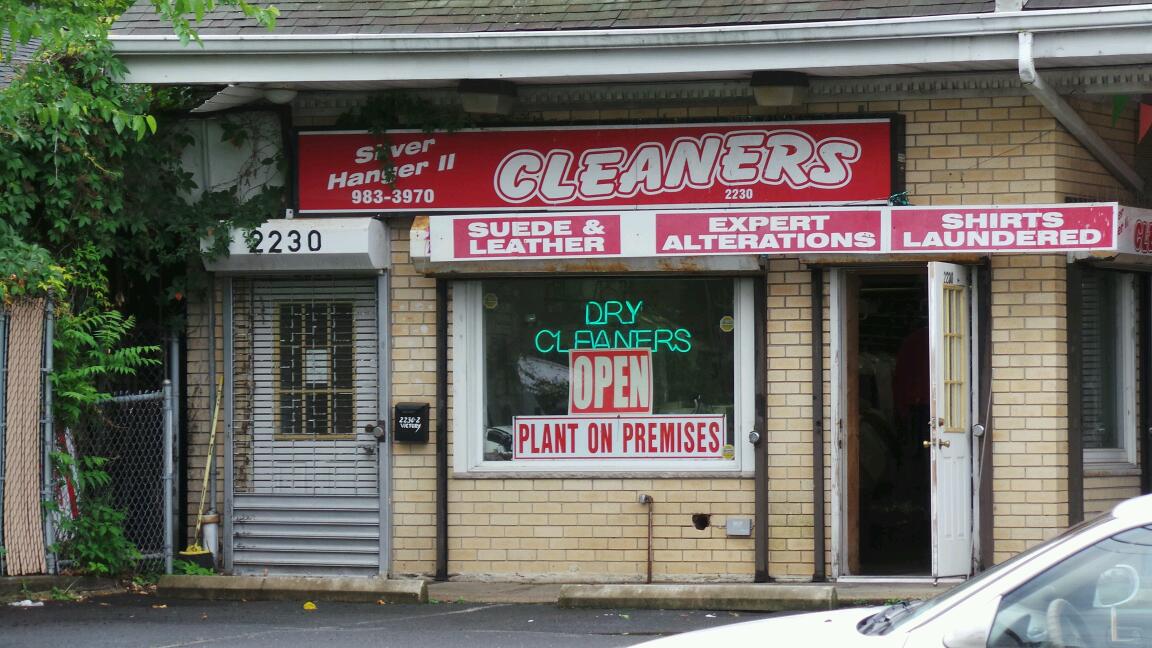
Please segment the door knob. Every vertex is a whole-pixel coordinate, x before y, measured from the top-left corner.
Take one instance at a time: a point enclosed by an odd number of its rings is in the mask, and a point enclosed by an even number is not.
[[[947,448],[951,445],[949,440],[940,439],[935,441],[931,440],[924,440],[922,443],[924,448],[931,448],[934,444],[938,447],[942,447]]]
[[[924,440],[922,443],[924,448],[931,448],[933,444],[934,443],[930,440]]]

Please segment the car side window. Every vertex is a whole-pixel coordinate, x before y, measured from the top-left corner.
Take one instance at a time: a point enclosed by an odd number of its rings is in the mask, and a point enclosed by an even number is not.
[[[1152,642],[1152,526],[1131,529],[1101,541],[1058,563],[1004,597],[997,611],[987,645],[991,648],[1045,647],[1050,648],[1144,646]]]

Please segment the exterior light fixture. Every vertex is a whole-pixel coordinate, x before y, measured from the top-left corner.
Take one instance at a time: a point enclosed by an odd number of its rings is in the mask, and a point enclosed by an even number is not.
[[[807,75],[803,73],[783,71],[764,71],[753,73],[751,83],[754,97],[757,105],[767,107],[796,106],[802,105],[807,99],[809,82]]]
[[[463,110],[468,113],[484,114],[507,115],[511,113],[515,105],[517,97],[516,85],[512,82],[497,80],[478,80],[466,79],[459,82],[458,90]]]
[[[297,96],[297,91],[293,89],[283,88],[268,88],[263,90],[264,98],[271,103],[281,105],[290,103]]]

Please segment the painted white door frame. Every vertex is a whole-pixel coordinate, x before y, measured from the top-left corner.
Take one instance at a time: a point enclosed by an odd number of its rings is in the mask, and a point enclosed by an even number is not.
[[[830,480],[831,484],[831,534],[832,542],[830,578],[837,579],[856,576],[847,573],[845,521],[847,517],[845,496],[847,472],[843,454],[847,429],[845,418],[848,410],[846,400],[845,324],[844,319],[846,311],[847,268],[833,268],[829,270],[830,364],[831,395],[829,428],[831,432]],[[978,362],[979,336],[986,333],[978,330],[976,284],[977,268],[968,267],[972,287],[969,292],[971,339],[969,343],[972,411],[968,420],[984,422],[979,413],[978,382]],[[972,470],[974,474],[971,484],[971,521],[972,555],[976,556],[979,521],[976,493],[978,488],[978,473]]]

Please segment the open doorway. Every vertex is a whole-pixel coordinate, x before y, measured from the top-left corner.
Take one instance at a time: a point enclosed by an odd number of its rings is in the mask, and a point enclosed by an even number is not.
[[[849,575],[920,576],[932,573],[932,544],[930,452],[925,443],[930,437],[930,388],[928,274],[926,269],[855,270],[846,273],[844,327],[846,432],[845,443],[846,495],[845,556]]]

